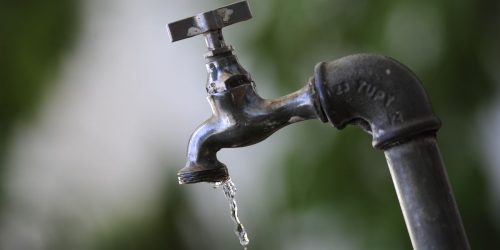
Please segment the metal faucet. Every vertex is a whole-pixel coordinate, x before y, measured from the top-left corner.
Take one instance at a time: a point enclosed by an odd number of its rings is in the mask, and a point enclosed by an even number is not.
[[[247,146],[260,142],[282,127],[299,121],[317,118],[321,111],[319,107],[312,83],[294,93],[281,98],[270,100],[263,99],[256,93],[255,86],[250,75],[239,63],[231,46],[225,44],[222,34],[221,29],[228,25],[251,18],[251,14],[247,2],[243,1],[232,5],[197,15],[168,25],[172,40],[175,41],[203,33],[209,51],[206,55],[207,63],[208,79],[206,87],[209,102],[213,113],[211,117],[196,129],[189,142],[186,166],[178,172],[179,183],[214,182],[226,181],[229,177],[227,167],[217,159],[216,154],[221,148],[230,148]]]
[[[208,51],[206,55],[208,76],[206,88],[213,115],[195,130],[189,141],[186,166],[178,172],[179,183],[220,182],[229,179],[227,167],[217,159],[216,154],[220,149],[247,146],[260,142],[281,128],[296,122],[312,119],[319,119],[341,129],[350,124],[357,125],[373,136],[373,146],[384,151],[414,249],[470,249],[436,140],[436,133],[441,125],[419,80],[408,68],[391,58],[379,55],[365,54],[352,55],[327,63],[318,63],[314,70],[314,75],[302,89],[283,97],[271,100],[262,99],[256,92],[255,84],[246,70],[239,64],[232,47],[225,43],[221,30],[226,26],[252,18],[247,1],[243,1],[168,24],[172,42],[198,35],[204,35]]]

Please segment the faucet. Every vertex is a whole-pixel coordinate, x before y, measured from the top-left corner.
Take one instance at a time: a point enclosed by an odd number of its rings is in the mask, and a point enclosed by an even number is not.
[[[173,42],[196,35],[203,34],[209,51],[205,56],[207,61],[206,66],[208,77],[206,88],[208,94],[207,98],[212,110],[212,116],[197,128],[190,138],[187,153],[187,165],[177,173],[179,182],[183,184],[201,182],[222,182],[229,178],[227,167],[217,159],[216,154],[221,148],[243,147],[257,143],[265,139],[279,129],[293,123],[309,119],[315,119],[321,115],[320,105],[312,82],[296,92],[283,97],[271,100],[264,99],[257,94],[255,85],[250,75],[239,63],[232,47],[226,44],[222,36],[221,27],[252,18],[247,2],[243,1],[229,6],[197,15],[168,25]]]
[[[208,51],[205,56],[208,78],[206,86],[207,98],[212,110],[212,116],[197,128],[189,140],[186,165],[178,173],[179,184],[203,182],[223,182],[229,179],[228,168],[217,159],[216,153],[223,148],[243,147],[260,142],[287,125],[305,120],[316,119],[340,129],[350,124],[357,125],[373,136],[372,146],[384,151],[413,247],[417,249],[466,249],[470,248],[436,140],[436,133],[442,123],[434,113],[428,97],[420,81],[411,70],[392,58],[370,54],[359,54],[344,57],[331,62],[321,62],[315,66],[313,75],[304,87],[286,96],[270,100],[262,98],[256,93],[256,86],[250,75],[239,63],[231,46],[225,44],[221,28],[252,18],[247,1],[243,1],[168,24],[168,28],[172,42],[199,35],[204,36]]]

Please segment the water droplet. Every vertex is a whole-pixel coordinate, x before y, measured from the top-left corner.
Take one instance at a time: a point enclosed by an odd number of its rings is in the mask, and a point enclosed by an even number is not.
[[[238,217],[238,210],[236,201],[235,196],[237,191],[235,186],[231,179],[226,180],[228,181],[214,183],[214,188],[217,188],[222,185],[225,197],[228,199],[231,213],[231,217],[235,225],[235,233],[239,240],[241,245],[246,248],[249,243],[249,239],[246,231],[243,225],[240,221]]]
[[[224,183],[221,181],[217,181],[219,182],[215,182],[211,183],[213,184],[213,189],[217,189]]]

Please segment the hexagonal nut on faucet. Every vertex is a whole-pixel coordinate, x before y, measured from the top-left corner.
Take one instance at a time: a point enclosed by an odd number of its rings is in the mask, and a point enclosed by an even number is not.
[[[207,70],[208,74],[206,90],[210,94],[220,93],[226,91],[244,84],[251,83],[253,82],[251,77],[249,73],[240,65],[235,55],[227,55],[220,57],[207,57]]]

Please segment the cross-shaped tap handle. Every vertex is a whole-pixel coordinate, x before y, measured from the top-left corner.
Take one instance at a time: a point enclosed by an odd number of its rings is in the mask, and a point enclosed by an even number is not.
[[[180,20],[175,22],[169,23],[167,28],[169,31],[172,43],[174,42],[201,34],[204,34],[209,50],[214,50],[226,47],[222,36],[221,29],[229,25],[250,19],[252,16],[247,1],[242,1],[227,6],[199,14],[195,16]]]

